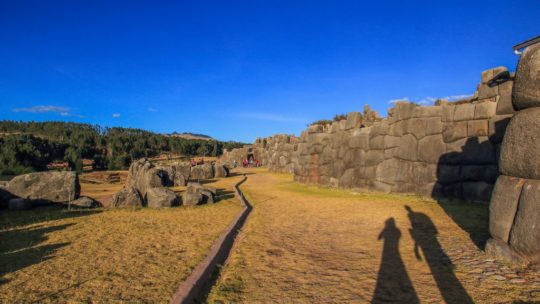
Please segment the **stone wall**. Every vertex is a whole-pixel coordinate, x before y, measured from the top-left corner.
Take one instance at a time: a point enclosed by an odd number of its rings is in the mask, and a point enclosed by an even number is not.
[[[488,202],[498,174],[497,160],[506,126],[514,112],[511,98],[513,81],[509,79],[489,84],[493,77],[507,71],[503,66],[483,72],[474,97],[459,104],[440,102],[434,106],[421,106],[408,102],[399,102],[387,112],[389,117],[382,119],[368,107],[362,112],[352,112],[343,120],[324,125],[311,125],[300,136],[280,135],[259,139],[252,145],[225,153],[223,158],[226,162],[236,158],[240,165],[242,159],[252,155],[273,171],[293,173],[296,181],[334,187],[353,188],[390,192],[415,193],[426,196],[455,198],[476,202]]]
[[[509,124],[502,144],[499,162],[500,175],[496,183],[490,205],[490,232],[492,239],[486,244],[486,251],[498,258],[513,261],[532,263],[540,263],[540,113],[540,44],[536,44],[525,49],[520,59],[516,73],[512,102],[515,109],[519,110],[512,118]]]

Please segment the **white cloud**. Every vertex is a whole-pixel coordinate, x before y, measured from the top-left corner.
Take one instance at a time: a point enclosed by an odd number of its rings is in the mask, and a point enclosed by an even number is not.
[[[304,123],[307,121],[305,118],[297,117],[284,116],[279,114],[266,113],[254,112],[250,112],[248,113],[244,113],[236,114],[233,116],[240,118],[244,118],[258,120],[262,120],[280,122],[300,122]]]
[[[67,113],[71,110],[70,109],[66,107],[48,105],[46,106],[35,106],[27,108],[15,108],[14,107],[13,112],[24,112],[37,113],[56,112],[63,113]]]
[[[147,110],[150,112],[158,112],[158,109],[152,107],[148,107]]]
[[[409,98],[407,97],[402,97],[404,98],[393,99],[388,101],[388,103],[393,104],[394,104],[398,102],[408,102],[409,100]]]
[[[116,113],[112,114],[113,119],[114,118],[117,118],[121,116],[121,114],[117,113]]]
[[[397,102],[403,101],[408,102],[414,102],[420,105],[433,105],[436,100],[441,99],[450,101],[450,102],[468,98],[472,97],[474,95],[468,94],[464,94],[460,95],[456,95],[441,97],[436,97],[430,96],[419,99],[415,98],[414,99],[410,99],[407,97],[405,97],[388,101],[388,103],[393,104]]]
[[[72,113],[70,108],[66,107],[58,106],[47,105],[45,106],[34,106],[26,108],[15,108],[11,110],[14,112],[18,112],[39,113],[58,113],[58,115],[66,117],[71,116],[75,117],[84,118],[85,116],[78,114],[76,114]]]

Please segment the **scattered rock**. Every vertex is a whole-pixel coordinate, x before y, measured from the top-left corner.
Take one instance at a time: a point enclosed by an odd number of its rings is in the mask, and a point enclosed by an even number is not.
[[[39,201],[59,203],[67,203],[68,201],[72,201],[79,197],[80,187],[77,172],[55,171],[50,171],[48,172],[39,172],[20,175],[13,178],[7,185],[5,189],[13,195],[31,201]]]
[[[213,166],[210,164],[201,164],[203,165],[199,165],[191,167],[191,171],[190,178],[192,180],[198,180],[211,179],[214,177],[214,173]]]
[[[147,196],[146,198],[148,207],[156,208],[169,207],[179,206],[180,202],[179,197],[172,191],[168,189],[164,188],[150,188],[147,192]]]
[[[96,201],[93,199],[89,197],[83,196],[71,202],[71,206],[82,208],[95,208],[100,206],[100,204]]]
[[[143,201],[141,196],[139,192],[133,187],[128,187],[121,190],[113,196],[108,206],[114,208],[125,207],[143,207]]]
[[[223,165],[216,164],[215,166],[214,164],[214,176],[215,178],[228,177],[229,175],[229,169],[227,166]]]

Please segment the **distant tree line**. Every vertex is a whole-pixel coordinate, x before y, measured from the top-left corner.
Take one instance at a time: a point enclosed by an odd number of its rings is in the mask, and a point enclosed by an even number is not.
[[[222,154],[224,149],[230,149],[243,146],[243,143],[229,141],[229,142],[211,140],[187,139],[179,137],[168,136],[139,129],[112,127],[114,128],[104,128],[96,125],[66,122],[34,122],[0,121],[0,174],[18,174],[46,170],[47,164],[54,161],[65,161],[71,169],[81,171],[83,166],[83,159],[93,159],[93,168],[99,170],[106,169],[115,170],[128,168],[133,160],[143,157],[153,157],[165,152],[188,156],[218,156]]]

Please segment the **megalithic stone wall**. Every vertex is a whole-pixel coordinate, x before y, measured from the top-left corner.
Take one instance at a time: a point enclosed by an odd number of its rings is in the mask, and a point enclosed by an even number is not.
[[[488,85],[495,75],[508,70],[502,66],[482,72],[482,79],[473,98],[460,104],[444,103],[434,106],[420,106],[407,102],[398,102],[389,112],[387,118],[382,119],[367,107],[362,113],[356,112],[349,113],[346,119],[325,125],[311,125],[300,136],[282,135],[259,139],[252,145],[225,153],[222,159],[230,161],[236,159],[239,163],[250,154],[273,171],[293,173],[296,181],[334,187],[366,189],[389,192],[415,193],[426,196],[456,198],[476,202],[488,202],[498,174],[497,160],[506,125],[514,113],[511,96],[513,83],[511,79],[505,82]]]
[[[499,165],[501,174],[497,180],[490,204],[490,233],[492,237],[486,245],[486,251],[498,258],[513,261],[529,263],[540,263],[540,44],[535,44],[525,49],[518,64],[513,92],[513,107],[519,110],[511,120],[508,126],[502,145]]]

